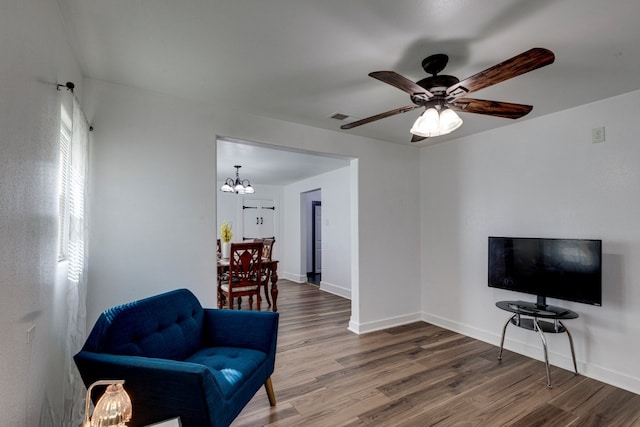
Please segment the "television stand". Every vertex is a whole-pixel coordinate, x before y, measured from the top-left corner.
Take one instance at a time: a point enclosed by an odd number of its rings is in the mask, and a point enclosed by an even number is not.
[[[519,301],[500,301],[495,304],[499,309],[514,313],[507,321],[503,328],[499,353],[498,360],[502,360],[502,356],[505,337],[507,326],[510,324],[526,329],[538,332],[543,345],[546,373],[548,387],[552,388],[546,340],[543,333],[566,333],[568,337],[571,351],[575,374],[578,375],[577,367],[574,348],[572,337],[562,320],[574,319],[578,317],[577,313],[560,307],[547,305],[542,306],[534,303]],[[552,321],[539,320],[537,319],[547,319]],[[525,316],[528,318],[521,318]]]

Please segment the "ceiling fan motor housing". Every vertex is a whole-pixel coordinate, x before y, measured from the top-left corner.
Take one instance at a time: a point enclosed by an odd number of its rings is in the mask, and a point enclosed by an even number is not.
[[[415,83],[422,87],[435,96],[429,97],[424,94],[411,94],[411,100],[414,104],[427,107],[436,106],[443,106],[447,88],[459,82],[459,79],[454,76],[446,75],[436,75],[445,68],[448,62],[448,56],[445,54],[435,54],[427,57],[422,61],[422,67],[430,76]]]
[[[442,105],[444,103],[446,96],[446,89],[451,86],[459,82],[459,79],[453,76],[446,75],[434,76],[426,78],[415,83],[424,88],[434,96],[430,98],[423,94],[417,94],[411,95],[411,100],[414,104],[422,106],[428,106],[434,101],[439,101],[435,103]]]

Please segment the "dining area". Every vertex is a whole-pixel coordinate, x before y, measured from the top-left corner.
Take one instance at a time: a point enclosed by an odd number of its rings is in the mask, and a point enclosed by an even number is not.
[[[236,309],[240,310],[246,308],[253,310],[255,301],[255,310],[261,311],[264,301],[273,312],[277,312],[278,287],[277,286],[278,276],[277,272],[278,260],[272,258],[275,238],[266,238],[264,239],[253,239],[249,241],[221,243],[221,239],[217,239],[217,290],[218,308]],[[244,298],[246,298],[247,305],[243,307]]]

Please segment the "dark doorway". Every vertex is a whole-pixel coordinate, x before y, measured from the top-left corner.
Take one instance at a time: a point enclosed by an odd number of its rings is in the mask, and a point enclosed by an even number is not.
[[[322,219],[321,208],[321,201],[312,201],[312,222],[311,220],[312,228],[312,266],[311,271],[307,273],[307,282],[318,285],[320,284],[322,269],[321,267],[322,263],[321,257],[322,251],[322,246],[321,223]]]

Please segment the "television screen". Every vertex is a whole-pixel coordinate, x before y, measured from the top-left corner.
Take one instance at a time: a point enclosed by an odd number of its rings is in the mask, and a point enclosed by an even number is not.
[[[545,304],[546,297],[572,301],[600,306],[602,302],[601,291],[601,240],[494,237],[489,237],[488,256],[488,285],[491,287],[537,295],[539,304]]]

